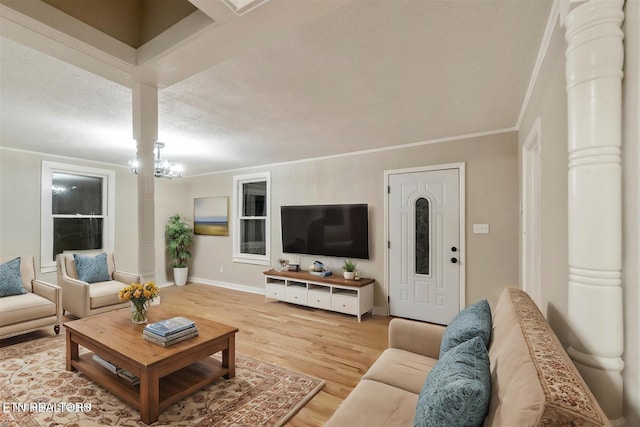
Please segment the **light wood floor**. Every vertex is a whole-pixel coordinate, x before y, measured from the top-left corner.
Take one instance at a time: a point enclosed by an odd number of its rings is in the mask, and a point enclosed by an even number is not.
[[[271,300],[265,301],[265,296],[198,284],[189,284],[183,287],[169,287],[160,289],[161,304],[169,304],[185,313],[217,321],[238,327],[240,331],[235,338],[237,351],[325,380],[326,386],[288,422],[286,426],[322,426],[354,387],[365,372],[387,346],[387,338],[389,317],[365,315],[359,324],[356,317],[298,306]],[[0,341],[0,347],[27,339],[33,339],[33,334]],[[54,334],[48,330],[39,334]]]

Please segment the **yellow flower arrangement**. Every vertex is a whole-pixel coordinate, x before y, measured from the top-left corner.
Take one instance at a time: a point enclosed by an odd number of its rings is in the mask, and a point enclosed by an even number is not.
[[[119,292],[119,300],[123,302],[130,301],[135,307],[135,311],[132,310],[132,320],[137,323],[141,323],[146,321],[148,308],[147,301],[154,299],[158,294],[158,289],[156,285],[152,280],[143,284],[137,283],[124,287]]]

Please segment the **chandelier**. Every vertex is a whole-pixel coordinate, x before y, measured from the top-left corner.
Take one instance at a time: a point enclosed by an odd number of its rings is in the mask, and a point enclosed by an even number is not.
[[[166,145],[161,142],[154,142],[154,150],[156,150],[156,156],[154,162],[154,176],[157,178],[165,178],[169,179],[174,178],[178,178],[183,176],[183,169],[181,165],[172,163],[166,160],[162,160],[160,157],[160,150]],[[139,163],[137,159],[129,162],[133,173],[138,174]]]

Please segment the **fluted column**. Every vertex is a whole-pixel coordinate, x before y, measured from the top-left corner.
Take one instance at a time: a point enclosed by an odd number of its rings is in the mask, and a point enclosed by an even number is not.
[[[607,415],[615,425],[623,425],[622,398],[623,309],[621,265],[622,261],[621,138],[621,88],[623,57],[623,33],[620,27],[624,17],[622,0],[590,0],[579,5],[568,14],[566,21],[566,71],[568,102],[568,137],[569,171],[568,176],[569,250],[568,320],[574,336],[570,338],[569,354]]]
[[[154,183],[154,144],[157,140],[158,134],[158,105],[157,88],[138,83],[133,86],[133,135],[137,143],[137,159],[139,163],[137,179],[138,191],[138,261],[139,273],[145,281],[155,280],[155,217],[154,212],[155,208]]]

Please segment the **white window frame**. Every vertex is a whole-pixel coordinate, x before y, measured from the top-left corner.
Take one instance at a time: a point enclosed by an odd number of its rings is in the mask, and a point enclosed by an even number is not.
[[[250,174],[233,176],[233,217],[234,223],[233,228],[234,232],[233,241],[233,262],[266,265],[270,265],[271,227],[271,212],[270,207],[271,203],[270,182],[270,171]],[[265,255],[241,253],[241,235],[240,228],[242,219],[264,219],[265,223]],[[243,185],[255,182],[266,182],[266,217],[243,217],[241,213],[245,212],[242,208],[243,199]]]
[[[110,170],[54,162],[42,161],[41,178],[41,273],[56,272],[56,262],[49,260],[47,254],[51,254],[53,250],[53,229],[52,198],[51,194],[53,173],[59,173],[97,177],[103,179],[102,195],[103,211],[103,251],[113,251],[115,239],[115,172]]]

